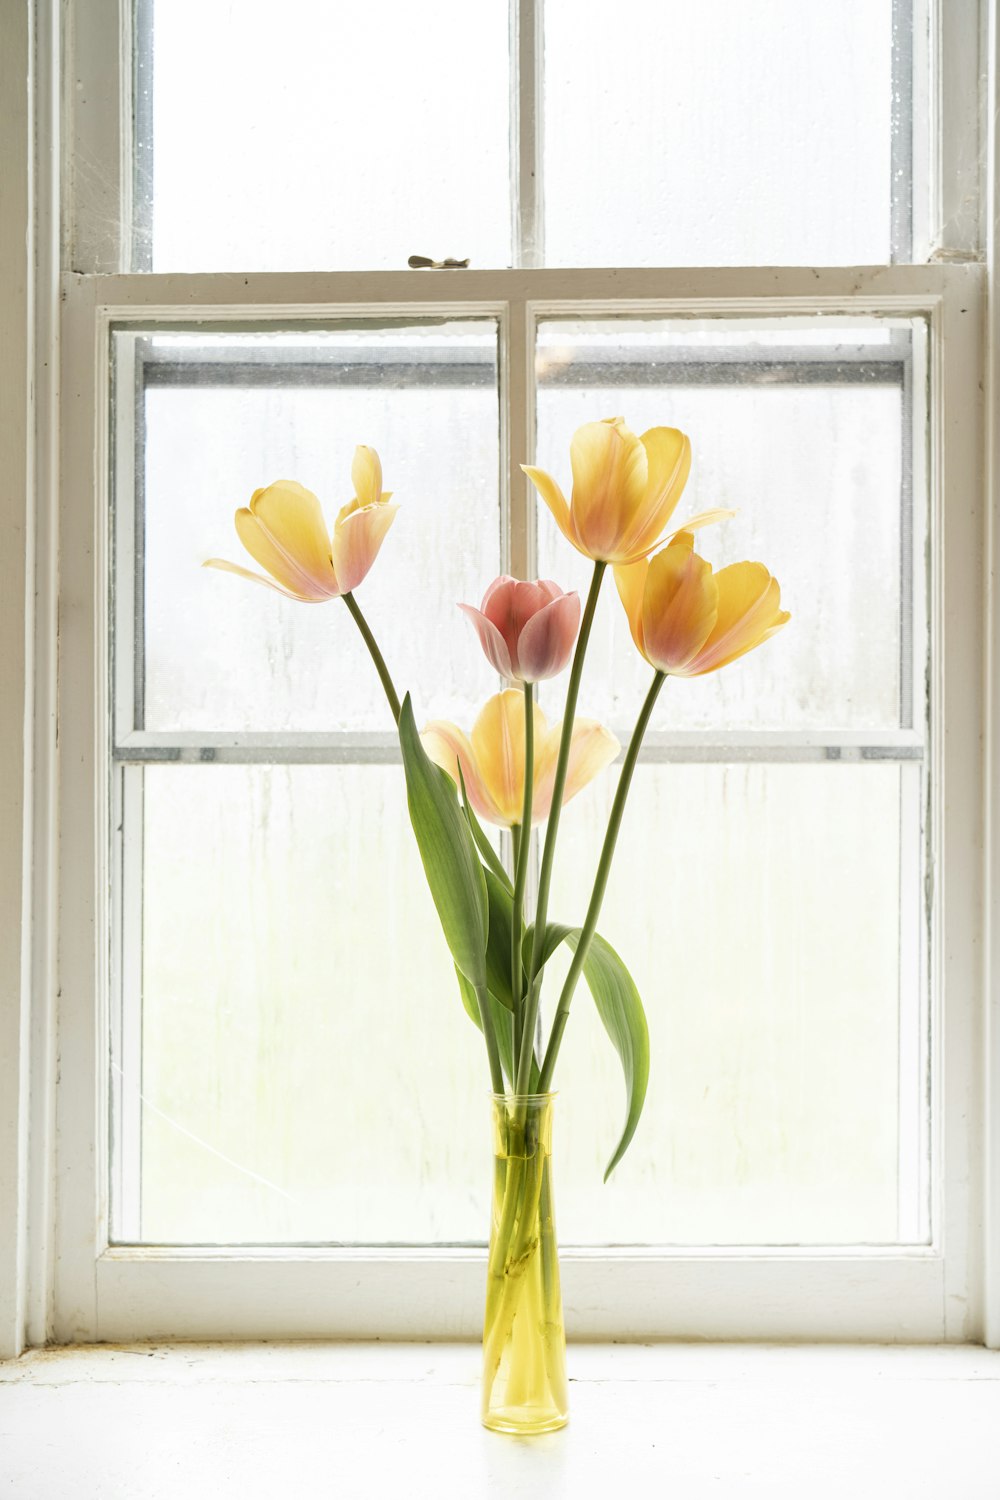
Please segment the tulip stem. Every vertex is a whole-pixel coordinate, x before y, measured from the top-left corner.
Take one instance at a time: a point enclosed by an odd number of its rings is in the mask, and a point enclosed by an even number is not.
[[[598,866],[591,898],[575,952],[561,992],[541,1070],[538,1092],[545,1093],[550,1089],[552,1076],[562,1037],[568,1018],[570,1005],[597,926],[626,802],[642,742],[655,704],[666,677],[657,670],[641,709],[625,754]]]
[[[550,883],[562,803],[567,775],[574,721],[584,662],[601,586],[607,563],[599,560],[594,562],[594,571],[583,614],[567,689],[563,723],[539,876],[534,932],[528,968],[524,1023],[516,1074],[516,1094],[528,1093],[540,991],[538,976],[544,944]]]
[[[526,681],[523,685],[525,717],[524,779],[523,808],[520,828],[515,825],[514,834],[515,864],[511,932],[511,983],[514,1023],[514,1058],[519,1061],[522,1043],[524,1018],[522,1000],[523,964],[521,955],[524,897],[526,884],[532,820],[534,757],[534,701],[532,684]]]
[[[386,664],[372,632],[352,592],[347,592],[341,596],[357,625],[374,663],[395,721],[398,725],[401,709],[400,702]]]

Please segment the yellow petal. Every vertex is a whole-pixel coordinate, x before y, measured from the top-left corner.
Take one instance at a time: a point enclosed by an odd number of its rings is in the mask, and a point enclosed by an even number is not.
[[[639,438],[619,418],[584,424],[574,433],[570,451],[573,480],[571,508],[572,524],[578,539],[577,545],[595,560],[617,561],[623,535],[627,532],[647,486],[648,466],[646,451]]]
[[[614,735],[597,721],[577,719],[573,727],[566,783],[563,799],[564,805],[603,770],[614,761],[621,749],[620,743]]]
[[[318,578],[301,564],[298,558],[277,542],[270,532],[250,509],[244,507],[236,511],[235,525],[238,536],[249,554],[293,596],[312,602],[319,602],[336,594],[336,582],[331,565],[327,564],[328,577]]]
[[[438,765],[460,786],[459,765],[469,800],[478,816],[498,826],[507,826],[481,777],[471,743],[463,731],[449,721],[431,721],[421,734],[421,741],[430,759]]]
[[[337,592],[331,560],[331,545],[319,501],[311,491],[294,481],[279,481],[254,493],[249,510],[272,545],[308,582],[313,592],[329,596]],[[263,557],[256,557],[262,565],[273,571]]]
[[[282,586],[278,583],[253,571],[225,560],[212,558],[205,561],[202,566],[229,572],[271,589],[286,597],[303,602],[323,602],[310,596],[305,596]]]
[[[506,827],[520,822],[523,814],[524,784],[524,698],[521,690],[509,689],[487,700],[473,727],[471,745],[482,780]],[[535,769],[538,770],[538,751],[547,734],[547,720],[536,702],[534,707]]]
[[[763,563],[745,562],[727,566],[716,575],[719,597],[717,621],[703,647],[689,664],[688,675],[699,675],[716,670],[750,651],[787,623],[791,615],[780,610],[780,587]]]
[[[682,671],[703,646],[715,624],[719,609],[719,591],[710,565],[693,551],[693,539],[689,533],[682,533],[674,542],[653,556],[649,563],[642,604],[643,655],[657,670],[668,673]]]
[[[648,551],[658,541],[675,509],[688,478],[691,465],[691,446],[688,436],[677,428],[659,427],[645,432],[640,440],[646,452],[648,468],[647,483],[620,543],[620,553],[630,556],[639,548]]]
[[[350,592],[360,584],[372,566],[398,509],[394,504],[378,503],[353,510],[339,516],[334,528],[333,546],[333,565],[339,592],[344,593]]]
[[[645,656],[642,621],[642,602],[649,565],[648,560],[644,557],[629,565],[615,565],[614,570],[615,583],[627,617],[633,640],[640,653]]]
[[[352,465],[352,481],[357,499],[361,505],[365,505],[378,503],[382,497],[382,469],[379,457],[375,449],[365,445],[357,445]]]
[[[573,528],[569,506],[558,484],[548,473],[538,468],[522,465],[522,470],[535,486],[542,499],[546,503],[562,533],[571,544],[579,550],[583,550]]]

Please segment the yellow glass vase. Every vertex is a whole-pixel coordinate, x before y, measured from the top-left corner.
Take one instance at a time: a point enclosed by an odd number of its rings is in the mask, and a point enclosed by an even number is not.
[[[493,1095],[494,1176],[483,1349],[482,1421],[491,1430],[524,1435],[542,1433],[562,1427],[568,1421],[568,1397],[565,1367],[565,1341],[553,1201],[551,1165],[552,1112],[554,1093],[517,1096]]]

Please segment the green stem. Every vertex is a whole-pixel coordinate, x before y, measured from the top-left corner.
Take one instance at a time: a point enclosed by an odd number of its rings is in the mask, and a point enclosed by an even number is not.
[[[352,593],[349,592],[341,596],[357,625],[374,663],[395,721],[398,725],[401,710],[399,699],[384,659],[364,616]]]
[[[553,1072],[574,991],[583,968],[599,917],[626,802],[642,741],[658,696],[665,680],[664,673],[656,672],[639,715],[625,755],[603,845],[591,898],[576,950],[560,996],[542,1066],[538,1088],[541,1093],[549,1091]]]
[[[562,730],[539,876],[534,932],[528,971],[524,1026],[517,1066],[516,1094],[528,1092],[540,987],[537,981],[547,920],[549,891],[562,802],[567,774],[573,727],[584,662],[601,586],[607,563],[595,560],[592,579],[583,614],[568,685]]]
[[[514,1021],[514,1057],[519,1061],[523,1038],[522,982],[523,966],[521,953],[524,899],[527,876],[533,797],[534,746],[533,685],[525,681],[523,685],[525,718],[524,775],[523,810],[520,826],[514,828],[515,870],[511,932],[511,981]]]

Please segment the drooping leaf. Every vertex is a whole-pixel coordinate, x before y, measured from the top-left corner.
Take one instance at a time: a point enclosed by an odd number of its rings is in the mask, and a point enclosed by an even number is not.
[[[606,1181],[630,1144],[641,1114],[647,1089],[649,1068],[649,1041],[647,1021],[637,987],[621,958],[606,940],[594,934],[583,967],[583,973],[603,1025],[621,1061],[626,1087],[627,1112],[623,1131],[603,1176]],[[542,948],[542,967],[562,941],[576,952],[581,929],[548,923]],[[529,955],[534,929],[529,928],[524,937],[523,952]]]
[[[475,991],[486,987],[486,954],[488,930],[488,905],[485,879],[468,823],[460,807],[455,783],[426,754],[417,732],[409,693],[402,704],[399,722],[399,734],[406,781],[409,812],[429,887],[447,943],[457,967],[472,984]]]

